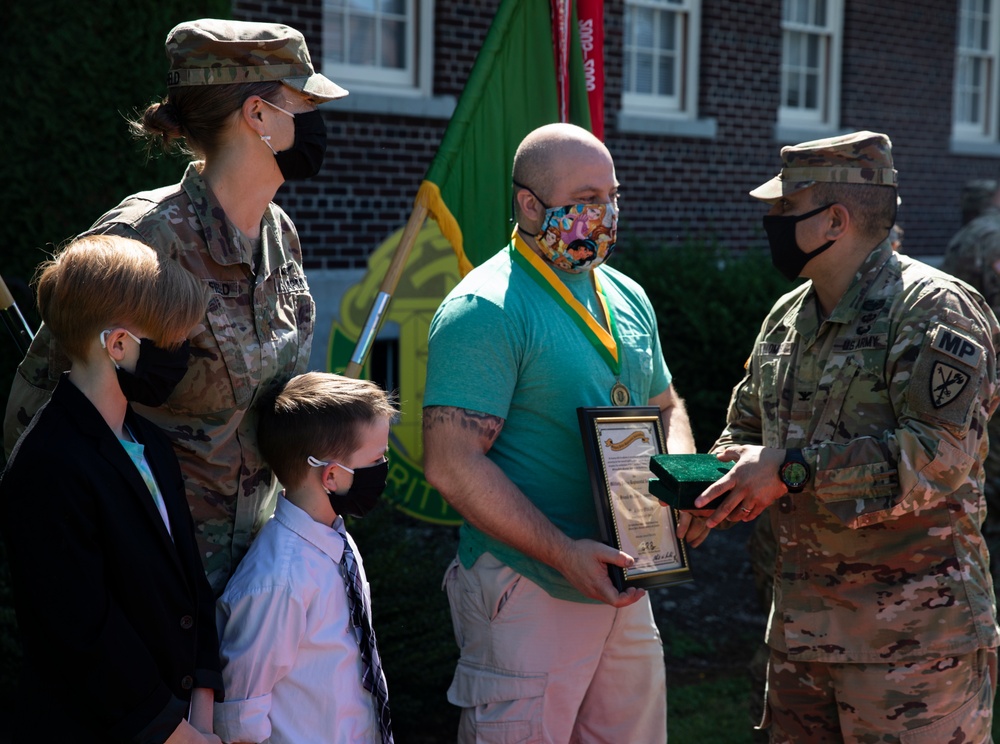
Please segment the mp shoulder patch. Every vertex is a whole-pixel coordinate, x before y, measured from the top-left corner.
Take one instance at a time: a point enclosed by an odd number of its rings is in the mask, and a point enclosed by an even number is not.
[[[932,344],[934,349],[969,367],[975,368],[979,366],[984,351],[980,344],[954,329],[947,326],[939,325],[932,330]]]
[[[907,394],[909,405],[923,416],[949,425],[957,430],[967,427],[985,367],[985,351],[982,345],[967,334],[949,325],[937,324],[928,330],[926,340],[915,362]]]

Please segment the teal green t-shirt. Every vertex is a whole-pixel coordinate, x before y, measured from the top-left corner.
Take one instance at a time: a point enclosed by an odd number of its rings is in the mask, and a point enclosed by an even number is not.
[[[510,245],[470,273],[445,299],[431,322],[424,406],[452,406],[481,412],[505,419],[502,431],[488,454],[510,480],[560,529],[573,539],[601,539],[576,410],[578,406],[611,406],[610,392],[617,378],[629,389],[632,405],[642,405],[667,389],[672,378],[662,355],[654,312],[644,291],[636,282],[607,265],[596,270],[617,324],[621,376],[617,377],[564,309],[513,260]],[[486,551],[537,583],[555,598],[589,602],[555,570],[494,539],[466,523],[461,528],[459,557],[468,568]],[[588,274],[555,273],[596,318],[602,316]]]

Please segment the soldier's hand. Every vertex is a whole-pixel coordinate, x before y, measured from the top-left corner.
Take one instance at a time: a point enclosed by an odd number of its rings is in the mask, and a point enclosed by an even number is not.
[[[712,529],[726,520],[735,521],[749,521],[756,518],[769,506],[788,491],[778,476],[779,468],[785,459],[785,450],[752,445],[741,445],[728,448],[717,456],[720,461],[736,463],[730,471],[704,491],[695,501],[696,506],[701,507],[724,495],[721,503],[707,520],[707,526]]]

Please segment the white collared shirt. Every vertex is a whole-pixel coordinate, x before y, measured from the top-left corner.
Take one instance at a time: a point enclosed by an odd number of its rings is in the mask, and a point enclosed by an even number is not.
[[[336,529],[317,522],[281,495],[273,518],[264,526],[216,604],[226,702],[214,704],[215,733],[226,742],[269,742],[273,744],[301,744],[305,742],[380,742],[372,695],[363,688],[359,647],[350,622],[346,591],[339,565],[343,552],[343,541]],[[370,590],[356,544],[348,534],[369,598]]]

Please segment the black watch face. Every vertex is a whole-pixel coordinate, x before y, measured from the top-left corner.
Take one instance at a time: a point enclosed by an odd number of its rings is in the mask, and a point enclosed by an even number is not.
[[[803,485],[806,481],[808,477],[808,472],[807,468],[803,463],[795,462],[790,462],[785,464],[782,470],[782,479],[788,487],[798,487]]]

